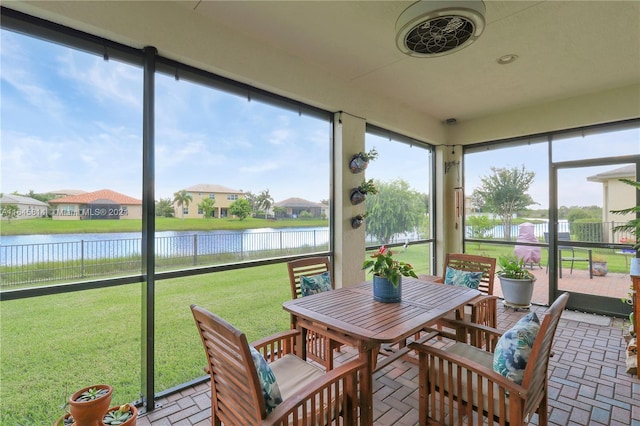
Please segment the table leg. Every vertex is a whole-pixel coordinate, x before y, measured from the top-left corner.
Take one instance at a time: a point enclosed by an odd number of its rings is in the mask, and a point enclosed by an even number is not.
[[[362,375],[360,385],[361,425],[368,426],[373,425],[373,373],[379,349],[379,345],[369,348],[363,347],[359,348],[359,358],[365,360],[365,370]]]
[[[307,330],[303,327],[297,322],[295,317],[293,317],[292,322],[293,328],[295,328],[300,332],[296,338],[296,346],[294,349],[294,353],[299,357],[304,360],[306,360],[306,348]]]

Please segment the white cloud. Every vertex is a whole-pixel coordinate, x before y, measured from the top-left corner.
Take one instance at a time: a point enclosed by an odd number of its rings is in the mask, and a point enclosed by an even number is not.
[[[249,166],[244,166],[239,169],[240,173],[253,173],[251,174],[259,173],[263,173],[271,171],[277,170],[281,167],[274,162],[260,162],[256,164]]]
[[[64,78],[73,80],[77,90],[104,103],[113,102],[123,107],[128,106],[136,110],[141,110],[142,78],[142,70],[116,61],[110,61],[106,62],[102,59],[91,55],[80,54],[71,50],[66,50],[62,55],[58,56],[59,68],[59,75]]]
[[[277,129],[272,131],[270,136],[268,140],[270,144],[275,145],[283,145],[287,143],[290,139],[291,131],[287,129]]]

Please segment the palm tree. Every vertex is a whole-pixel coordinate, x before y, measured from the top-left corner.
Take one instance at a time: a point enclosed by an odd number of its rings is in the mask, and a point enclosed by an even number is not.
[[[265,219],[267,219],[268,212],[274,201],[274,200],[271,196],[268,189],[264,189],[258,197],[259,199],[260,207],[264,209],[265,215]]]
[[[184,219],[184,210],[183,206],[188,208],[190,202],[193,201],[193,197],[185,190],[184,189],[175,193],[174,192],[174,197],[173,202],[178,205],[181,209],[182,213],[181,217],[183,221]]]

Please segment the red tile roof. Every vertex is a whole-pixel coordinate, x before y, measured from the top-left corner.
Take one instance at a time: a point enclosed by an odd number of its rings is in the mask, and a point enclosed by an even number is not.
[[[52,204],[88,204],[96,201],[97,200],[109,200],[121,205],[141,205],[142,201],[114,191],[104,189],[102,190],[76,195],[53,199],[48,202]]]

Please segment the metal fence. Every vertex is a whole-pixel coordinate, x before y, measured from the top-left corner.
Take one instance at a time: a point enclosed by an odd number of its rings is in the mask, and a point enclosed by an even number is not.
[[[627,244],[633,244],[635,240],[633,236],[627,232],[614,231],[615,227],[626,224],[623,222],[586,222],[576,221],[572,223],[563,221],[558,224],[558,232],[570,233],[573,240],[577,241],[598,243]],[[474,239],[506,239],[505,230],[503,225],[494,223],[490,226],[480,229],[471,225],[466,225],[466,237]],[[545,242],[545,234],[548,233],[548,222],[533,224],[535,236],[542,242]],[[509,239],[515,241],[519,235],[519,225],[515,224],[511,226]]]
[[[141,238],[86,240],[36,244],[6,245],[0,246],[0,288],[37,284],[47,284],[81,279],[120,276],[141,273]],[[309,230],[258,232],[199,233],[155,238],[156,263],[159,270],[165,270],[193,266],[212,265],[277,256],[298,254],[329,250],[329,229],[315,229]]]

